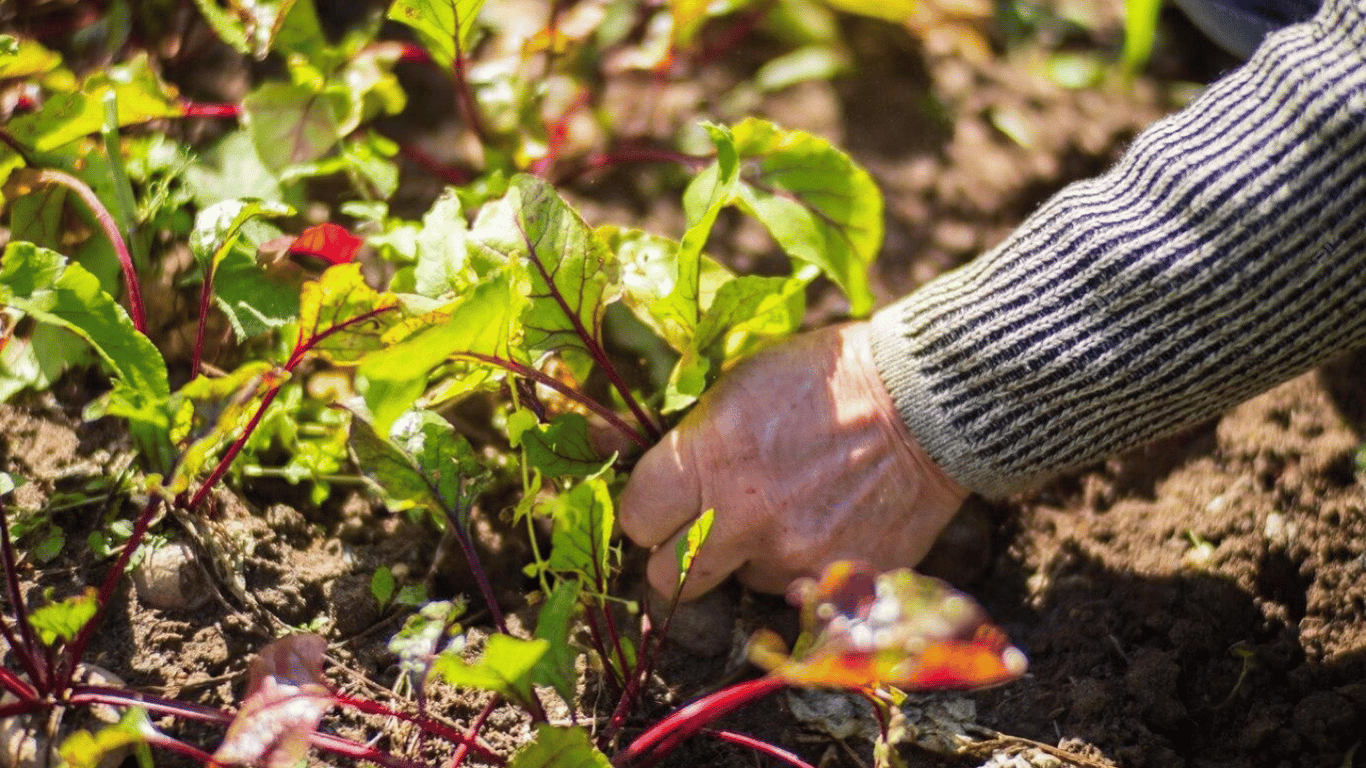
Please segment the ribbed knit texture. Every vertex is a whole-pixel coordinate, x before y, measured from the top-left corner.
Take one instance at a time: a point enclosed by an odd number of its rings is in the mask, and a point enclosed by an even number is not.
[[[1069,468],[1119,452],[1214,415],[1366,340],[1366,0],[1328,0],[1314,20],[1273,33],[1248,63],[1209,88],[1191,106],[1144,131],[1119,163],[1103,176],[1073,184],[1049,200],[1001,245],[875,315],[872,347],[879,370],[912,434],[947,473],[973,490],[990,495],[1006,495]]]

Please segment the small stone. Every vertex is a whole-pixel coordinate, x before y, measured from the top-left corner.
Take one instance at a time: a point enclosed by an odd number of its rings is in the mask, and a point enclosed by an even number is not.
[[[200,567],[194,549],[184,542],[172,542],[151,550],[133,572],[132,576],[139,600],[148,606],[163,610],[192,610],[203,605],[211,595],[211,588],[204,570]]]

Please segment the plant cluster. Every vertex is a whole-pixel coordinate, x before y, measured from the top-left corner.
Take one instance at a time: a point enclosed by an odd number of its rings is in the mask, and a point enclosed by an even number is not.
[[[0,669],[0,719],[102,703],[131,707],[122,724],[67,740],[61,754],[70,765],[93,765],[117,748],[157,746],[213,764],[294,765],[309,746],[387,766],[417,765],[414,759],[316,730],[333,705],[401,719],[453,747],[452,767],[469,757],[511,766],[652,765],[724,712],[784,685],[817,685],[866,691],[952,687],[999,683],[1023,672],[1023,659],[963,595],[906,571],[880,575],[846,564],[799,590],[807,634],[792,657],[765,636],[753,652],[770,674],[683,709],[630,740],[625,725],[649,685],[665,628],[620,626],[613,505],[636,452],[647,448],[735,361],[799,329],[813,280],[837,286],[855,316],[872,305],[864,272],[882,243],[882,199],[868,174],[828,141],[756,119],[702,126],[678,147],[647,146],[614,133],[596,106],[605,72],[626,67],[668,77],[709,54],[700,30],[719,23],[722,42],[766,22],[794,40],[783,78],[828,75],[839,43],[828,7],[800,0],[738,8],[679,0],[665,7],[623,2],[550,3],[543,23],[525,31],[478,0],[400,0],[339,34],[327,33],[312,0],[194,5],[224,44],[276,67],[237,104],[204,104],[182,99],[145,52],[81,73],[34,36],[0,35],[0,172],[9,230],[0,265],[0,303],[7,318],[0,394],[45,389],[72,366],[100,365],[111,387],[85,406],[85,417],[122,419],[140,456],[136,471],[98,491],[147,498],[134,520],[112,520],[91,551],[112,561],[99,586],[37,607],[21,586],[22,562],[53,557],[66,543],[40,512],[0,520],[7,612],[0,625],[12,665]],[[454,537],[476,577],[493,630],[477,656],[465,649],[461,605],[407,596],[419,608],[392,645],[419,686],[438,681],[493,691],[495,702],[462,733],[427,715],[337,694],[322,675],[323,639],[296,633],[260,649],[236,713],[82,681],[82,657],[131,560],[163,513],[212,518],[211,496],[222,481],[265,472],[307,485],[318,502],[346,472],[358,472],[386,507]],[[557,186],[587,171],[644,160],[678,168],[686,227],[678,236],[586,222]],[[385,135],[375,121],[402,112],[408,97],[394,70],[404,60],[448,73],[470,148],[464,161],[443,165]],[[511,635],[475,547],[473,519],[509,497],[508,518],[548,547],[524,568],[541,616],[531,637]],[[710,233],[727,206],[759,221],[791,263],[782,276],[740,275],[705,254]],[[141,290],[153,274],[195,297],[195,323],[186,354],[165,356],[167,328]],[[619,702],[602,725],[549,722],[543,699],[557,694],[577,713],[581,662]],[[519,705],[536,725],[536,740],[513,756],[494,754],[478,737],[485,717],[500,701]],[[450,184],[418,219],[391,212],[402,153]],[[146,713],[226,724],[226,738],[213,754],[157,731]],[[115,1],[91,33],[110,51],[132,51],[133,9]],[[447,415],[471,397],[490,403],[492,437],[462,435]],[[173,138],[186,120],[222,123],[209,145]],[[706,537],[711,515],[703,515],[677,553],[683,572]],[[899,3],[841,0],[844,11],[904,15]],[[385,569],[372,582],[376,600],[389,603],[399,585]],[[796,757],[736,734],[717,734],[793,763]],[[310,222],[303,213],[321,208],[347,225]],[[407,28],[416,44],[381,38]],[[323,181],[342,192],[315,197]]]

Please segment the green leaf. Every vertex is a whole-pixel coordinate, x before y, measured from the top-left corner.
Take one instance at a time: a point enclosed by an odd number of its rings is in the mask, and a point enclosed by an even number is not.
[[[321,92],[311,84],[291,84],[269,80],[242,99],[243,120],[258,155],[265,166],[276,174],[293,165],[317,160],[333,148],[347,132],[343,129],[342,118],[351,109],[345,91],[329,90]]]
[[[447,188],[423,218],[422,227],[417,236],[417,262],[415,266],[415,291],[423,296],[436,297],[464,290],[469,286],[472,276],[467,273],[466,227],[458,195],[453,188]]]
[[[64,643],[71,641],[87,623],[95,617],[98,612],[98,592],[94,587],[88,587],[82,594],[54,603],[46,605],[31,612],[28,617],[31,626],[38,633],[40,641],[46,646],[52,646],[59,640]]]
[[[610,539],[615,519],[614,509],[606,477],[610,477],[610,470],[604,470],[602,474],[587,478],[570,490],[552,499],[541,508],[552,516],[552,540],[548,568],[559,573],[577,575],[589,584],[603,584],[612,570],[612,552]]]
[[[298,319],[301,311],[299,290],[288,279],[273,275],[260,265],[253,254],[239,245],[226,253],[214,273],[214,302],[224,312],[238,340],[249,339],[282,327]]]
[[[702,298],[700,286],[702,252],[720,209],[733,200],[739,177],[738,153],[731,133],[723,127],[711,124],[703,124],[717,148],[717,159],[691,182],[684,193],[683,203],[688,225],[680,244],[678,259],[678,282],[668,296],[665,303],[687,330],[694,328],[702,312]]]
[[[396,583],[392,570],[386,566],[380,566],[375,571],[370,582],[370,591],[379,606],[386,608],[394,594]]]
[[[437,657],[432,666],[432,675],[440,678],[453,685],[491,691],[524,705],[535,701],[533,673],[549,649],[550,643],[542,639],[524,640],[503,634],[493,634],[488,639],[483,653],[477,662],[469,663],[453,653],[444,653]]]
[[[525,362],[523,355],[512,346],[511,340],[517,332],[517,318],[526,299],[524,293],[516,289],[506,270],[491,277],[441,309],[415,318],[394,329],[389,338],[391,345],[365,357],[357,371],[358,389],[363,393],[377,429],[387,429],[390,422],[413,404],[425,388],[433,369],[455,355],[477,355],[509,361]]]
[[[403,314],[397,298],[392,294],[375,291],[366,284],[358,262],[331,266],[317,280],[306,283],[300,297],[299,335],[295,353],[306,345],[309,351],[338,364],[355,363],[370,353],[384,347],[384,333],[402,320]]]
[[[75,731],[62,742],[60,752],[64,768],[96,768],[108,762],[107,758],[134,746],[139,768],[152,768],[153,764],[150,749],[147,743],[148,735],[157,733],[145,710],[135,707],[125,712],[117,723],[108,726],[95,733],[85,730]]]
[[[61,63],[60,55],[46,48],[35,40],[27,39],[17,39],[9,35],[4,35],[7,45],[13,45],[10,51],[0,51],[0,80],[21,80],[39,77],[59,67]]]
[[[222,201],[202,209],[197,215],[189,240],[191,251],[200,265],[206,272],[216,268],[237,241],[243,225],[257,216],[278,217],[294,215],[292,207],[276,202],[248,198]]]
[[[231,3],[232,13],[221,7],[216,0],[195,0],[196,5],[220,39],[241,53],[263,60],[275,47],[282,53],[296,52],[317,55],[327,46],[311,0],[258,0],[248,3]]]
[[[818,267],[848,294],[853,315],[861,315],[871,310],[872,296],[865,273],[881,246],[883,234],[883,199],[870,175],[827,141],[802,131],[783,131],[767,121],[750,118],[732,128],[732,136],[742,165],[741,180],[737,189],[738,205],[761,222],[788,255]]]
[[[247,198],[288,201],[296,205],[306,202],[292,191],[288,193],[282,188],[277,173],[267,168],[256,151],[251,134],[244,129],[229,134],[199,157],[199,161],[185,171],[185,181],[194,194],[195,201],[201,206],[207,206],[220,201]]]
[[[389,9],[388,18],[411,26],[416,32],[424,47],[438,64],[446,68],[451,67],[457,54],[467,56],[473,43],[476,19],[485,0],[396,0]]]
[[[289,286],[272,279],[256,264],[255,259],[236,249],[243,227],[254,218],[290,216],[294,213],[292,208],[282,203],[252,199],[237,199],[218,202],[199,211],[189,241],[190,248],[208,279],[212,280],[217,302],[227,316],[239,339],[250,338],[286,324],[297,317],[299,312],[298,293]],[[232,262],[224,268],[224,261],[230,258]]]
[[[715,518],[715,509],[709,509],[696,518],[688,528],[687,535],[679,540],[675,546],[675,557],[679,567],[679,587],[681,588],[687,578],[698,551],[708,538]]]
[[[40,153],[52,151],[102,129],[105,123],[104,99],[111,92],[116,94],[118,127],[144,123],[155,119],[181,116],[181,110],[174,91],[160,81],[150,66],[147,55],[143,53],[129,61],[92,74],[82,83],[78,92],[57,93],[48,98],[40,111],[15,117],[6,125],[6,129],[14,139]]]
[[[574,348],[590,354],[594,347],[601,347],[601,327],[606,305],[619,297],[619,268],[613,251],[552,188],[541,179],[523,174],[513,178],[507,199],[515,212],[516,231],[497,241],[481,238],[472,242],[482,249],[501,252],[509,261],[524,259],[529,263],[529,301],[522,315],[523,345],[533,354]]]
[[[265,361],[247,362],[226,376],[211,378],[201,375],[183,386],[172,399],[172,409],[175,414],[172,436],[178,445],[195,438],[184,451],[168,486],[176,493],[189,490],[191,482],[205,475],[220,455],[241,433],[254,414],[261,397],[276,381],[272,365]]]
[[[594,746],[587,731],[581,726],[558,726],[542,723],[537,726],[534,740],[520,749],[508,764],[508,768],[611,768],[611,762],[608,757]]]
[[[469,442],[438,415],[429,411],[409,411],[395,421],[388,439],[379,436],[370,424],[358,416],[352,419],[349,443],[363,475],[382,495],[391,509],[397,511],[414,508],[426,510],[439,520],[450,520],[463,527],[468,524],[468,514],[487,474]]]
[[[113,392],[106,394],[105,413],[128,419],[135,438],[150,460],[161,466],[170,465],[171,455],[167,434],[169,427],[169,386],[165,365],[155,345],[135,329],[125,310],[101,289],[96,278],[77,264],[68,263],[62,255],[24,242],[10,242],[0,258],[0,303],[22,310],[39,321],[67,328],[88,342],[115,377]]]
[[[1125,67],[1131,74],[1139,71],[1146,63],[1151,53],[1156,34],[1157,23],[1161,8],[1161,0],[1125,0],[1125,20],[1124,25],[1125,37],[1122,57]]]
[[[542,471],[547,477],[587,477],[599,471],[613,459],[602,457],[593,447],[589,439],[588,422],[581,414],[568,412],[557,417],[549,425],[538,425],[521,433],[521,443],[525,446],[528,465]]]
[[[534,637],[550,643],[547,652],[533,672],[535,683],[553,688],[566,702],[573,702],[576,691],[577,672],[576,664],[579,653],[570,641],[571,624],[577,608],[581,585],[578,580],[566,579],[559,582],[540,608]]]

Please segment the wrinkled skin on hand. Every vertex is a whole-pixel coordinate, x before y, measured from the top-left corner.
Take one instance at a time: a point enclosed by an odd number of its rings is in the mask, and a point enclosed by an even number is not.
[[[648,564],[649,581],[656,591],[669,596],[678,586],[675,544],[698,514],[713,507],[717,513],[709,537],[696,558],[681,598],[695,599],[734,572],[743,583],[762,592],[782,593],[795,577],[816,575],[832,560],[851,558],[866,560],[880,571],[919,562],[968,493],[963,487],[943,473],[912,439],[879,377],[872,359],[867,324],[859,323],[804,334],[758,354],[727,373],[674,430],[640,459],[620,499],[619,521],[627,535],[643,547],[657,547]]]

